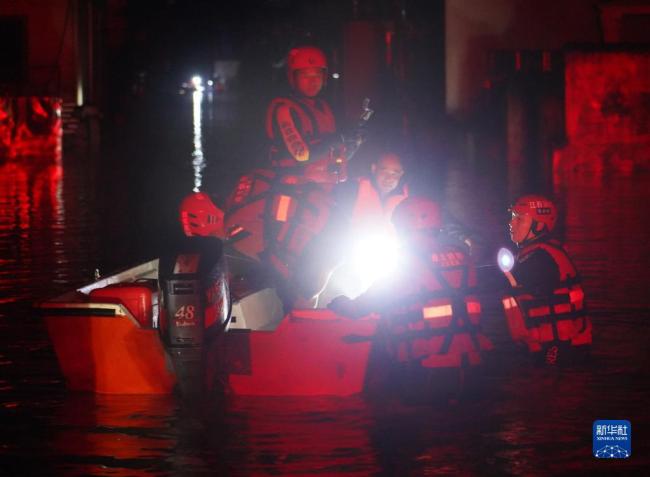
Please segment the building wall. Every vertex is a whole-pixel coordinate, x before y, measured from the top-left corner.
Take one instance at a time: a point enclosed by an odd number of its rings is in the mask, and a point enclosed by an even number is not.
[[[561,2],[542,0],[446,0],[446,107],[448,113],[461,118],[471,112],[471,105],[480,95],[489,73],[489,52],[498,49],[512,50],[533,49],[553,50],[561,48],[568,43],[595,43],[600,41],[599,2],[592,0],[565,0]]]
[[[556,165],[572,170],[600,173],[606,170],[613,170],[630,174],[636,171],[650,171],[650,81],[650,52],[614,52],[589,52],[573,51],[566,55],[565,64],[566,102],[565,106],[567,141],[567,146],[556,153],[554,158]]]
[[[75,1],[61,0],[1,0],[0,5],[0,16],[22,16],[27,18],[27,82],[18,86],[17,94],[28,95],[52,95],[61,96],[66,101],[74,100],[75,94],[74,8]],[[70,9],[66,23],[66,13],[70,2]]]

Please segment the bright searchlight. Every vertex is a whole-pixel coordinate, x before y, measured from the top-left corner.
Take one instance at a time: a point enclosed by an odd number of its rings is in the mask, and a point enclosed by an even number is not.
[[[397,272],[402,252],[397,241],[391,233],[372,233],[359,233],[353,238],[347,242],[346,251],[346,258],[332,270],[329,278],[320,295],[319,299],[324,305],[339,295],[344,295],[350,298],[355,298],[367,291],[376,281],[388,278]]]
[[[203,81],[201,77],[197,75],[192,77],[191,82],[193,86],[197,91],[201,91],[204,89],[203,86]]]
[[[383,234],[378,233],[363,235],[355,240],[351,262],[353,268],[358,276],[361,287],[366,289],[376,280],[394,273],[398,264],[398,253],[399,249],[397,240],[392,235],[385,233]]]

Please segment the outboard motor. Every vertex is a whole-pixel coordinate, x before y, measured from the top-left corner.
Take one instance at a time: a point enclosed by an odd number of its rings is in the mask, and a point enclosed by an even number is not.
[[[231,308],[227,270],[222,242],[218,239],[210,237],[186,237],[176,253],[161,257],[159,275],[162,293],[161,316],[161,334],[173,364],[181,392],[184,396],[198,394],[202,389],[205,372],[205,357],[209,346],[213,344],[216,337],[227,327]]]

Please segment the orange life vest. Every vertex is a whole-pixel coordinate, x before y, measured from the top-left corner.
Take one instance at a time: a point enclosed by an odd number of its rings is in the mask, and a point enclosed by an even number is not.
[[[434,368],[462,367],[465,363],[469,365],[477,365],[481,363],[481,352],[492,349],[492,342],[482,333],[480,325],[481,305],[478,299],[472,292],[476,285],[476,269],[469,259],[458,247],[444,246],[433,251],[429,257],[430,261],[422,271],[424,276],[412,277],[416,285],[421,291],[410,297],[405,297],[403,301],[412,301],[408,307],[388,316],[390,322],[394,323],[390,333],[393,352],[398,361],[419,361],[423,367]]]
[[[336,133],[336,125],[334,115],[328,104],[321,99],[296,97],[288,98],[282,97],[273,99],[267,111],[266,124],[267,137],[270,141],[269,158],[272,165],[276,167],[292,169],[291,174],[308,178],[311,182],[328,183],[343,182],[347,177],[345,151],[341,148],[329,149],[314,158],[314,149],[321,145]]]
[[[397,205],[408,197],[408,189],[404,186],[400,193],[390,194],[383,202],[378,192],[371,179],[364,177],[358,178],[358,190],[352,214],[352,224],[354,228],[358,228],[378,226],[384,227],[390,233],[394,233],[394,229],[391,220],[392,215]]]
[[[510,333],[514,341],[525,343],[531,352],[541,351],[543,345],[552,342],[564,342],[576,346],[592,344],[592,327],[590,319],[585,315],[584,294],[575,266],[559,243],[555,242],[542,242],[532,244],[522,249],[517,258],[518,262],[536,250],[542,249],[548,253],[557,264],[560,276],[560,282],[551,294],[544,296],[534,296],[523,291],[504,297],[502,301]]]

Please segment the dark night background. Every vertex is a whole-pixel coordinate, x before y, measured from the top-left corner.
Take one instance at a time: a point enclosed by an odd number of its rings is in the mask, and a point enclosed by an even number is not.
[[[650,158],[650,6],[647,1],[439,0],[244,1],[230,2],[154,0],[4,0],[0,7],[0,475],[550,475],[643,475],[648,467],[649,403],[648,212]],[[223,199],[240,173],[265,163],[264,114],[269,99],[287,91],[283,59],[290,46],[315,43],[327,52],[331,74],[326,92],[343,129],[356,121],[362,98],[369,96],[376,113],[352,172],[361,174],[379,149],[393,146],[405,154],[410,184],[438,198],[451,213],[481,236],[480,262],[490,264],[494,250],[508,241],[506,207],[515,195],[531,191],[553,194],[561,210],[559,232],[581,272],[594,326],[593,360],[586,366],[556,370],[532,368],[509,341],[498,296],[485,296],[483,323],[496,348],[496,366],[484,372],[485,393],[474,399],[439,403],[353,398],[235,398],[226,404],[209,401],[193,407],[172,396],[109,396],[67,391],[48,333],[33,304],[91,281],[96,269],[103,273],[148,259],[169,248],[179,233],[177,206],[200,180],[201,188]],[[632,426],[632,458],[600,460],[592,456],[592,423],[598,419],[629,419]],[[62,143],[29,115],[29,97],[61,98]],[[182,85],[197,73],[216,82],[202,104],[201,137],[197,142],[191,91]],[[205,169],[195,163],[199,151]]]

